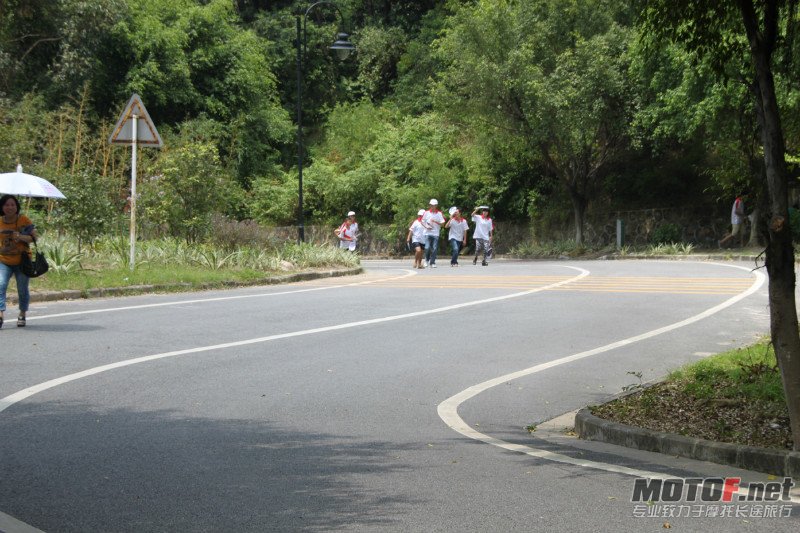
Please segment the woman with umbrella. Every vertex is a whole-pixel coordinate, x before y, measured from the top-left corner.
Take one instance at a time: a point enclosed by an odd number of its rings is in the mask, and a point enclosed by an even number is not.
[[[21,259],[23,253],[30,254],[29,244],[35,240],[36,234],[35,228],[32,222],[27,216],[20,214],[20,204],[15,196],[7,194],[0,197],[0,208],[2,208],[2,218],[0,218],[0,329],[3,323],[3,316],[6,309],[6,295],[8,284],[13,274],[15,278],[18,292],[19,314],[17,321],[17,327],[24,327],[26,323],[26,315],[30,301],[29,284],[29,278],[21,271]]]

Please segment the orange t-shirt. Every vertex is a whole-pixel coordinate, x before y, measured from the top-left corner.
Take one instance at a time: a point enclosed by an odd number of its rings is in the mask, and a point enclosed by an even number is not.
[[[9,224],[4,221],[4,217],[0,216],[0,262],[10,266],[20,265],[22,251],[30,254],[28,243],[16,242],[12,239],[13,232],[20,232],[26,227],[32,225],[32,221],[24,215],[18,215],[16,219],[13,223]]]

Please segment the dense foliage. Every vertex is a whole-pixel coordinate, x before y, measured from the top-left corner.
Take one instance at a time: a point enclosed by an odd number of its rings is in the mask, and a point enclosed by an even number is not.
[[[583,220],[592,211],[654,207],[727,205],[730,193],[759,181],[763,172],[755,111],[740,74],[748,65],[741,36],[723,34],[730,60],[724,65],[680,44],[657,42],[640,28],[640,2],[621,0],[338,0],[338,10],[323,2],[307,14],[302,104],[305,145],[304,206],[307,223],[328,224],[354,208],[363,222],[404,224],[433,195],[446,205],[493,204],[496,218],[532,222],[573,218],[577,243],[582,241]],[[205,240],[214,215],[286,226],[297,220],[296,74],[296,15],[305,13],[311,2],[241,0],[4,0],[0,12],[0,171],[11,171],[17,163],[65,188],[71,201],[47,208],[52,225],[70,228],[84,241],[120,228],[129,195],[130,150],[107,145],[111,127],[131,93],[140,94],[166,142],[163,150],[142,149],[139,163],[140,221],[144,234]],[[798,150],[798,93],[796,65],[782,56],[776,78],[789,152]],[[358,53],[342,63],[327,49],[338,30],[350,33]],[[780,28],[788,37],[793,25]]]

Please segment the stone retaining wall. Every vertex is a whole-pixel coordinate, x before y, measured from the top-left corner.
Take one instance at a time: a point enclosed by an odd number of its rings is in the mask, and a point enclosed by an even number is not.
[[[680,241],[692,244],[699,248],[717,248],[717,243],[730,229],[729,216],[706,208],[686,208],[682,209],[652,209],[596,213],[589,216],[584,230],[585,244],[594,247],[602,247],[616,244],[617,219],[623,220],[625,233],[624,244],[632,246],[645,246],[653,242],[653,236],[660,226],[674,223],[680,230]],[[575,229],[571,219],[562,223],[549,225],[496,221],[495,252],[502,254],[507,253],[518,244],[534,242],[548,242],[574,240]],[[383,256],[405,254],[406,229],[393,229],[392,225],[362,223],[362,228],[359,249],[362,254]],[[306,242],[320,244],[325,243],[336,244],[332,226],[305,226]],[[272,241],[297,240],[297,227],[267,227]],[[443,253],[447,248],[446,233],[443,232],[439,242]]]

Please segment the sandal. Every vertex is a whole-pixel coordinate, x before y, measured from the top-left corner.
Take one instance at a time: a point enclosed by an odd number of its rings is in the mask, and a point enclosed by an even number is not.
[[[0,316],[0,328],[2,328],[3,322],[3,318],[4,317]]]
[[[25,327],[26,325],[26,317],[24,316],[19,316],[17,320],[17,327]]]

